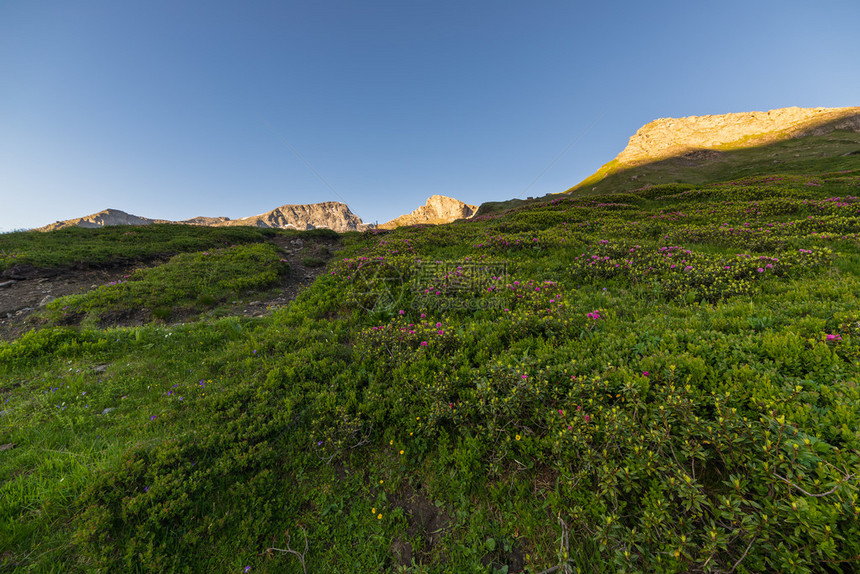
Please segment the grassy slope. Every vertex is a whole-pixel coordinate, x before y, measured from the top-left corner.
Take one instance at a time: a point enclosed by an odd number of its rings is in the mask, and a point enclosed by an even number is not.
[[[278,231],[271,229],[260,229],[248,227],[214,228],[169,224],[154,224],[145,226],[116,226],[94,229],[73,227],[51,232],[22,231],[0,234],[0,272],[14,268],[27,266],[39,268],[62,267],[80,267],[121,264],[242,243],[259,242],[275,235]]]
[[[857,155],[860,151],[860,133],[836,131],[825,135],[786,140],[774,144],[747,148],[729,147],[720,150],[722,154],[721,158],[696,161],[676,158],[649,163],[634,167],[621,166],[614,160],[604,165],[594,174],[566,192],[579,196],[586,195],[627,192],[648,185],[675,183],[699,184],[774,173],[791,174],[809,174],[850,169],[858,163]]]
[[[860,472],[858,361],[860,354],[860,220],[856,201],[860,171],[845,174],[741,181],[718,185],[657,187],[634,194],[534,203],[495,217],[444,226],[350,235],[338,263],[288,307],[269,318],[107,330],[44,329],[0,347],[0,445],[15,445],[0,452],[0,565],[9,570],[88,571],[302,572],[298,556],[277,549],[304,550],[309,571],[537,572],[567,562],[585,572],[644,571],[851,571],[860,555],[856,473]]]

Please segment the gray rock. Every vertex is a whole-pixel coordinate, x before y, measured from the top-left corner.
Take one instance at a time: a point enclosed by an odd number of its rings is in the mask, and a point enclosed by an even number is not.
[[[14,280],[7,280],[9,281],[0,282],[0,288],[3,288],[10,287],[16,283],[18,281]]]
[[[55,300],[55,297],[51,295],[47,295],[39,302],[39,307],[41,307],[45,306],[54,300]]]

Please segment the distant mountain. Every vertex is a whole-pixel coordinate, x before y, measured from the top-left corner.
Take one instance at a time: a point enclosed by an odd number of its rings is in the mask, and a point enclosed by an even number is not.
[[[362,222],[360,218],[351,212],[346,204],[338,202],[325,202],[314,204],[285,205],[263,214],[234,220],[230,220],[214,225],[249,226],[268,228],[291,228],[303,230],[318,228],[328,228],[338,232],[355,231],[361,231],[373,226]]]
[[[670,183],[697,183],[772,172],[791,173],[805,173],[812,169],[839,169],[846,161],[833,160],[860,152],[860,107],[832,108],[805,108],[791,107],[767,111],[657,119],[643,126],[632,136],[624,150],[595,173],[567,191],[582,194],[626,191],[649,184]]]
[[[107,209],[97,213],[79,218],[56,222],[37,229],[39,231],[51,231],[57,229],[74,226],[88,228],[95,228],[108,226],[125,225],[146,225],[156,223],[169,223],[165,220],[156,220],[137,216],[129,214],[120,210],[112,209]]]
[[[477,207],[449,197],[438,195],[430,196],[426,203],[409,214],[402,215],[378,227],[382,229],[393,229],[397,227],[419,224],[438,224],[449,223],[456,220],[470,218],[477,212]]]
[[[374,224],[366,224],[343,203],[330,201],[313,204],[283,205],[264,214],[236,219],[200,216],[182,221],[143,218],[115,209],[108,209],[88,216],[52,223],[36,230],[41,231],[50,231],[74,226],[91,228],[118,225],[147,225],[157,223],[170,223],[205,226],[250,226],[262,228],[294,229],[303,230],[318,228],[327,228],[338,232],[361,231],[374,228]],[[477,208],[452,198],[434,194],[425,204],[409,214],[401,216],[381,226],[386,229],[419,223],[430,224],[446,223],[459,219],[472,217]]]
[[[361,231],[373,227],[372,224],[366,224],[350,210],[346,204],[338,202],[325,202],[315,204],[285,205],[263,214],[234,220],[226,217],[207,217],[201,216],[181,221],[173,221],[158,219],[150,219],[129,214],[119,210],[109,209],[89,216],[53,223],[38,229],[38,231],[49,231],[74,226],[91,228],[118,225],[146,225],[156,223],[171,223],[206,226],[251,226],[265,228],[296,229],[303,230],[318,228],[328,228],[338,232]]]

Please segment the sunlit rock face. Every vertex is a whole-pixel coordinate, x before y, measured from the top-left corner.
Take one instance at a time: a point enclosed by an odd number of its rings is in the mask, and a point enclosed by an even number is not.
[[[662,118],[646,124],[631,137],[627,146],[615,159],[621,166],[631,166],[662,159],[684,155],[699,150],[716,150],[756,146],[790,138],[824,134],[837,130],[847,130],[860,132],[860,107],[834,108],[806,108],[790,107],[763,112],[750,112],[676,118]]]
[[[421,224],[444,224],[460,219],[467,219],[472,217],[477,210],[477,206],[469,205],[456,199],[439,195],[432,195],[426,203],[409,214],[402,215],[378,227],[385,229],[391,229],[402,226]]]

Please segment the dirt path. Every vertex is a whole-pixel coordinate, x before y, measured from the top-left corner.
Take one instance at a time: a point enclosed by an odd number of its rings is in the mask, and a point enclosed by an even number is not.
[[[40,269],[29,267],[9,268],[0,275],[0,342],[13,340],[33,328],[39,328],[32,314],[57,297],[85,292],[124,278],[137,269],[154,266],[164,261],[142,263],[110,266],[93,269]],[[236,304],[230,311],[231,315],[262,316],[290,302],[325,270],[325,264],[339,246],[340,239],[318,238],[305,239],[300,238],[276,237],[272,242],[277,245],[290,265],[290,272],[275,290],[249,302]],[[129,317],[115,321],[117,326],[133,326],[142,324],[141,318]]]

